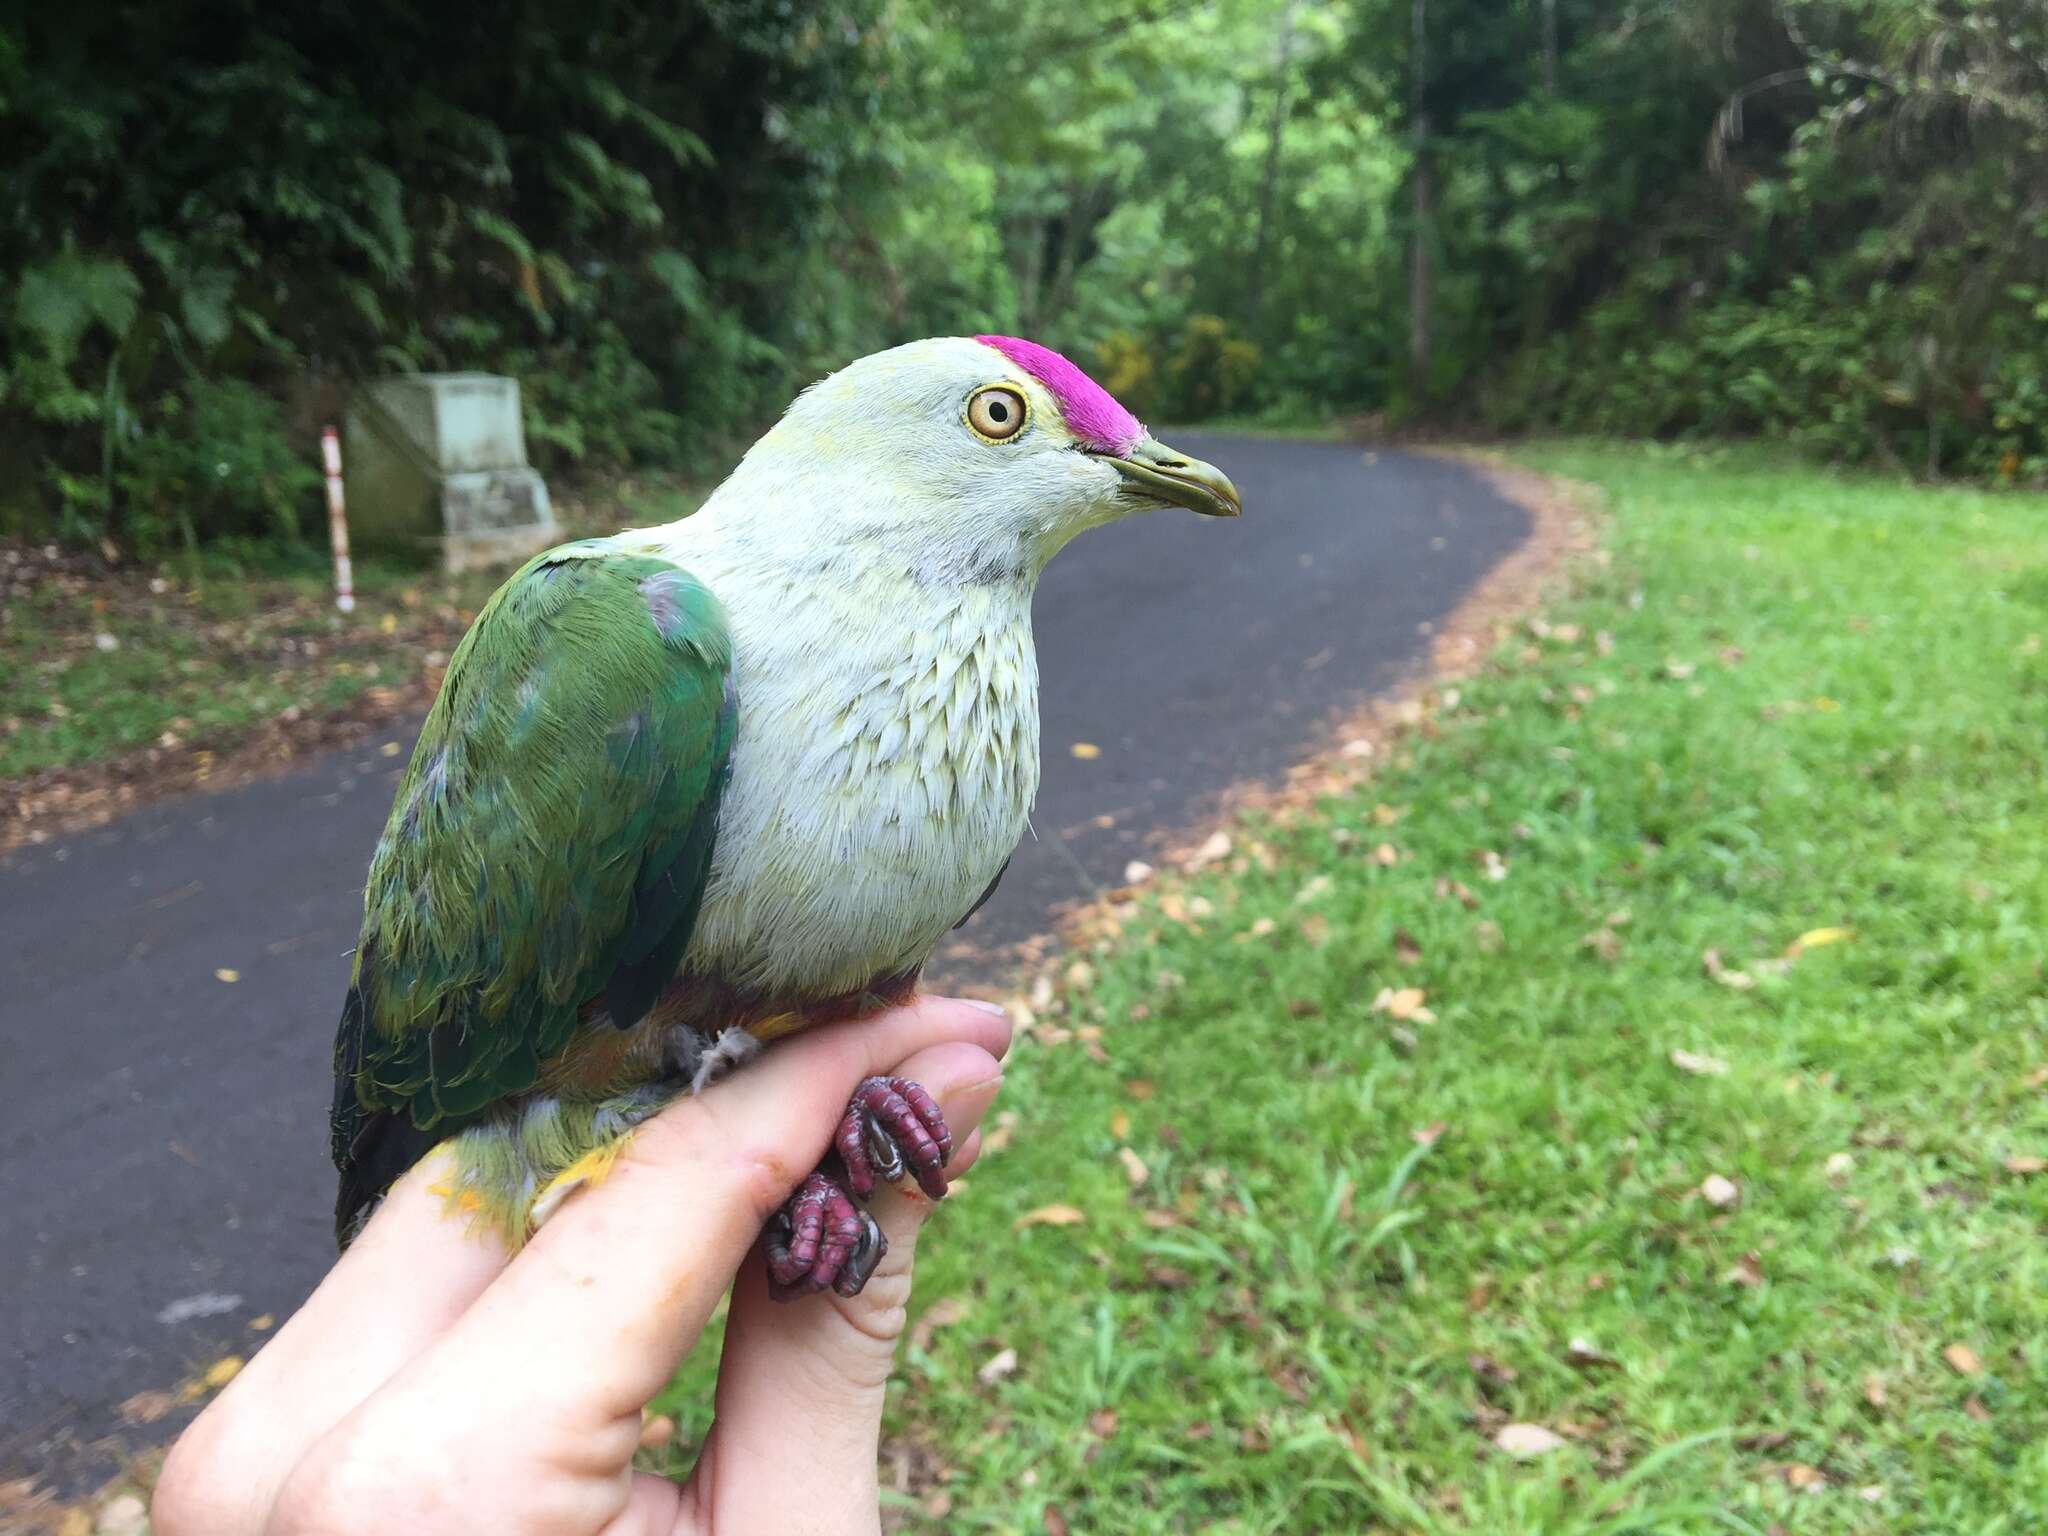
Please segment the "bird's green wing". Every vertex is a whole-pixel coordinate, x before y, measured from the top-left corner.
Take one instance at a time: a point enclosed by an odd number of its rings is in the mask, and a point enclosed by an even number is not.
[[[612,1028],[636,1024],[678,968],[703,895],[737,718],[725,612],[707,589],[669,561],[595,540],[554,549],[531,560],[490,599],[454,654],[369,868],[363,928],[336,1041],[332,1152],[343,1177],[336,1224],[345,1238],[359,1213],[430,1147],[504,1098],[533,1088],[544,1062],[568,1044],[585,1003],[601,999]]]

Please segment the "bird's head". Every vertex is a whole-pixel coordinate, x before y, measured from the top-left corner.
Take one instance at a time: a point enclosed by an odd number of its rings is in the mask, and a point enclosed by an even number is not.
[[[1237,490],[1218,468],[1159,444],[1134,416],[1077,366],[1049,348],[1018,338],[991,335],[918,341],[860,359],[808,389],[750,453],[730,484],[737,503],[725,514],[770,520],[821,544],[860,547],[921,566],[1034,574],[1075,533],[1137,511],[1173,504],[1209,516],[1236,516],[1242,508]]]

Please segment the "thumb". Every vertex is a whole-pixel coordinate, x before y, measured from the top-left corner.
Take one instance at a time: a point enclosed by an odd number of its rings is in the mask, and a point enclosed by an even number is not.
[[[907,1181],[902,1187],[878,1189],[870,1207],[890,1247],[861,1294],[847,1299],[829,1291],[786,1305],[769,1299],[765,1264],[757,1250],[735,1281],[717,1392],[715,1429],[699,1463],[710,1473],[704,1485],[718,1503],[713,1528],[769,1530],[792,1509],[836,1508],[850,1497],[872,1517],[876,1458],[885,1389],[910,1298],[912,1262],[920,1229],[937,1208]],[[1001,1085],[1001,1064],[978,1046],[956,1043],[921,1051],[894,1071],[922,1084],[940,1103],[958,1148],[946,1171],[950,1179],[970,1167],[980,1146],[979,1123]],[[790,1445],[805,1447],[800,1469],[791,1466]],[[762,1467],[776,1470],[766,1485],[757,1474]]]

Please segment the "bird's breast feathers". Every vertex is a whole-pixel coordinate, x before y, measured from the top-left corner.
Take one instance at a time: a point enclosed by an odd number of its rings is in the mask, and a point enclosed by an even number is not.
[[[835,996],[923,964],[937,943],[980,899],[1024,833],[1039,774],[1036,659],[1029,624],[1030,587],[1021,582],[928,584],[903,574],[871,573],[815,584],[737,568],[691,550],[672,556],[704,576],[731,614],[740,723],[719,825],[714,865],[685,968],[754,994],[788,998]]]

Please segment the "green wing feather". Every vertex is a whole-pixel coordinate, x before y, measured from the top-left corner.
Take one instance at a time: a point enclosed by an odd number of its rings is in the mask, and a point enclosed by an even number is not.
[[[336,1227],[345,1239],[361,1212],[430,1147],[505,1098],[532,1089],[544,1063],[568,1044],[584,1004],[602,997],[613,1027],[637,1024],[678,968],[702,899],[736,724],[728,624],[715,596],[673,563],[596,540],[548,551],[527,564],[490,599],[455,652],[369,868],[363,928],[336,1042],[332,1151],[342,1175]]]

